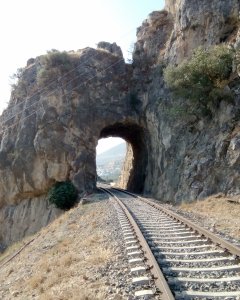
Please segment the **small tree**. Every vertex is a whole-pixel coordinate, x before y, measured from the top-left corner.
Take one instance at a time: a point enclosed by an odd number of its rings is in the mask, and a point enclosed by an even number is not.
[[[183,62],[177,66],[168,66],[164,72],[164,79],[166,83],[176,96],[182,97],[188,100],[193,101],[206,108],[210,106],[214,103],[219,102],[223,99],[223,94],[228,101],[232,96],[229,90],[228,94],[224,89],[229,82],[232,69],[234,55],[233,51],[225,45],[217,45],[219,46],[214,46],[206,50],[200,48],[195,51],[190,59]]]
[[[73,184],[69,181],[64,181],[66,182],[56,182],[54,186],[49,190],[48,194],[48,198],[49,202],[56,205],[56,207],[61,208],[59,209],[67,210],[74,206],[77,200],[77,196],[78,194],[77,190]]]

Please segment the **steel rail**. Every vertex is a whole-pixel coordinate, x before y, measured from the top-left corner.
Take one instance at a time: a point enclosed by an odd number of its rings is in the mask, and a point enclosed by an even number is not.
[[[195,231],[209,239],[217,245],[223,248],[232,254],[237,255],[235,256],[240,257],[240,247],[237,246],[221,238],[215,234],[204,228],[183,217],[176,213],[175,213],[159,204],[156,203],[151,200],[142,197],[130,192],[120,189],[113,188],[119,191],[128,194],[134,197],[139,199],[144,202],[159,210],[163,212],[172,218],[191,228]]]
[[[172,293],[166,280],[150,248],[141,231],[130,212],[128,211],[127,207],[123,204],[119,198],[110,191],[108,189],[102,188],[98,188],[101,190],[110,195],[114,198],[123,210],[127,217],[130,223],[134,229],[139,242],[144,252],[144,255],[148,261],[150,265],[150,269],[149,269],[153,276],[153,279],[155,283],[156,287],[160,291],[161,295],[161,299],[166,300],[174,300],[175,298]]]

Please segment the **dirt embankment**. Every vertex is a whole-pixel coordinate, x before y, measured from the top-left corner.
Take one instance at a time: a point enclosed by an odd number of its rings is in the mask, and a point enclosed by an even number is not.
[[[108,199],[102,199],[103,195],[91,197],[91,202],[77,207],[67,212],[36,234],[10,247],[5,253],[0,256],[0,299],[5,300],[19,299],[23,300],[34,299],[48,300],[53,299],[57,300],[74,299],[78,300],[97,299],[124,299],[124,290],[123,286],[129,286],[128,282],[124,282],[124,266],[125,262],[121,244],[121,236],[118,238],[118,222],[115,215],[115,210]],[[27,242],[34,238],[34,240],[10,261],[3,266],[3,264]]]
[[[199,200],[192,202],[183,202],[181,205],[174,207],[174,210],[181,213],[195,221],[206,227],[215,233],[218,233],[222,236],[240,245],[240,195],[227,197],[220,193],[209,197],[203,200]]]

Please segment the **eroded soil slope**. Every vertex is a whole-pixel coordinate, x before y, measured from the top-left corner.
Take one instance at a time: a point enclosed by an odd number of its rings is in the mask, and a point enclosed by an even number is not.
[[[28,238],[21,242],[12,246],[7,252],[0,257],[0,299],[40,299],[44,300],[51,299],[76,299],[80,300],[93,299],[126,299],[125,293],[130,291],[124,290],[129,286],[127,275],[125,277],[124,272],[128,272],[123,256],[123,250],[121,244],[121,233],[119,238],[119,226],[114,208],[108,199],[104,199],[103,195],[89,197],[90,202],[83,205],[80,204],[75,208],[64,214],[37,234]],[[14,258],[5,265],[2,266],[22,245],[35,237],[33,242],[30,244]]]

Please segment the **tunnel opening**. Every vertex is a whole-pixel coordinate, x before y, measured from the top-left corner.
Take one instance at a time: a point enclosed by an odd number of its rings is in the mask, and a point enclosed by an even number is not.
[[[99,139],[111,137],[116,137],[121,138],[126,141],[127,145],[127,154],[125,160],[129,158],[132,149],[131,169],[125,172],[125,178],[121,179],[125,181],[125,188],[130,191],[137,193],[142,193],[144,189],[144,184],[146,176],[146,170],[148,159],[148,154],[146,142],[146,130],[142,127],[138,125],[130,123],[116,123],[102,129],[100,133]]]
[[[99,139],[98,144],[96,150],[97,154],[96,158],[97,176],[97,181],[100,183],[107,183],[113,186],[117,186],[119,184],[122,170],[124,162],[126,155],[127,145],[126,141],[121,138],[111,137],[106,138]]]

